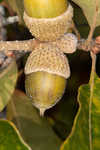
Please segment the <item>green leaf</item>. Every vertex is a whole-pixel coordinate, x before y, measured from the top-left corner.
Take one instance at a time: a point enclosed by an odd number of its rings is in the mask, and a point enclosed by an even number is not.
[[[23,138],[30,146],[33,150],[58,150],[61,144],[61,141],[54,132],[51,127],[48,123],[45,118],[41,118],[38,111],[32,106],[30,99],[27,98],[25,94],[19,91],[16,91],[13,96],[12,99],[9,104],[7,108],[7,119],[8,119],[14,122],[19,130]]]
[[[0,72],[0,110],[1,112],[8,103],[14,91],[16,83],[17,77],[17,66],[15,62],[14,60],[1,74]]]
[[[31,150],[30,148],[23,140],[15,126],[12,122],[5,120],[0,120],[0,150]]]
[[[89,84],[85,85],[80,87],[79,90],[78,98],[80,107],[79,106],[78,114],[77,114],[75,119],[73,128],[71,133],[67,140],[64,143],[61,148],[61,150],[71,150],[75,149],[80,150],[100,150],[100,115],[100,77],[99,79],[97,75],[95,75],[94,85],[93,98],[92,106],[90,107],[91,104],[90,99],[90,88]]]
[[[71,0],[74,2],[82,8],[84,15],[85,15],[90,26],[93,24],[93,20],[95,13],[95,12],[98,8],[98,13],[97,18],[96,26],[100,26],[100,0],[98,0],[98,7],[97,9],[96,6],[96,0]]]

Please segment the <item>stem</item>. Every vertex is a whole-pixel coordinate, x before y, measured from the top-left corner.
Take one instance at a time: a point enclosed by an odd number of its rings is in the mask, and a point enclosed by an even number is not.
[[[0,41],[0,51],[13,51],[15,50],[20,51],[24,51],[22,50],[27,51],[31,51],[35,49],[33,48],[36,48],[39,44],[41,42],[35,39],[29,39],[31,40],[19,41]],[[98,50],[98,54],[100,51],[100,45],[96,44],[94,40],[91,40],[90,45],[91,46],[86,46],[86,41],[88,40],[84,39],[80,39],[78,42],[77,47],[77,49],[83,50],[83,51],[87,52],[92,50],[92,46],[93,47],[95,46]]]
[[[90,32],[88,36],[87,43],[87,45],[91,42],[92,38],[96,25],[97,18],[98,12],[98,4],[99,6],[98,0],[95,0],[96,6],[94,15],[93,20],[93,24],[91,26]]]
[[[92,107],[93,97],[94,83],[95,74],[96,60],[96,56],[91,50],[91,54],[90,52],[92,60],[92,66],[90,80],[90,96],[89,111],[89,139],[90,143],[89,141],[90,145],[90,150],[94,149],[92,147],[92,142],[93,144],[92,139]],[[90,32],[86,43],[87,46],[91,44],[90,43],[92,39],[93,34],[96,26],[97,17],[98,13],[98,3],[99,5],[98,0],[95,0],[96,4],[95,13],[93,19],[93,24],[92,24]]]
[[[0,51],[5,51],[14,50],[23,51],[21,50],[27,51],[31,51],[37,46],[39,42],[37,40],[33,39],[29,40],[21,41],[0,41]]]
[[[90,80],[90,97],[89,110],[89,136],[90,146],[90,150],[92,150],[92,107],[93,97],[94,83],[95,74],[96,60],[96,55],[92,52],[91,51],[92,65],[91,73]]]

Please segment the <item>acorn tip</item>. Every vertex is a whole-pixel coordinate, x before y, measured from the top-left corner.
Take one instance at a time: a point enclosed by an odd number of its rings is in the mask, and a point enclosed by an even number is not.
[[[40,116],[43,117],[44,116],[45,108],[40,108]]]

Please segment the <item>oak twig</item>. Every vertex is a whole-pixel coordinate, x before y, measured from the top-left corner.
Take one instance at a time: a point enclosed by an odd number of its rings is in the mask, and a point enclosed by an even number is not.
[[[39,42],[38,41],[34,39],[29,39],[31,40],[17,41],[0,41],[0,51],[7,51],[14,50],[23,51],[21,50],[28,51],[32,51],[32,49],[34,49],[37,45]]]
[[[11,50],[14,51],[12,50],[23,51],[21,50],[26,51],[31,51],[36,47],[38,46],[40,42],[34,38],[34,39],[27,40],[21,41],[0,41],[0,51],[9,51]],[[88,47],[86,44],[86,39],[82,39],[78,41],[77,48],[78,49],[88,52],[88,51],[92,51],[92,50],[95,46],[95,50],[97,47],[98,51],[97,53],[99,53],[100,51],[100,45],[95,42],[95,40],[92,40],[89,45]]]
[[[89,137],[90,149],[93,150],[93,144],[92,146],[93,141],[92,132],[92,107],[93,99],[94,91],[93,93],[94,89],[94,82],[96,67],[96,56],[94,52],[95,51],[91,51],[90,54],[91,54],[92,64],[91,72],[90,81],[90,95],[89,110]],[[98,13],[98,9],[99,1],[97,0],[95,0],[96,5],[94,6],[96,6],[95,9],[95,13],[93,19],[93,23],[91,27],[89,35],[87,41],[87,45],[91,42],[93,35],[96,25],[97,17]],[[94,46],[90,48],[92,49],[90,50],[95,50],[95,46]],[[95,44],[96,42],[98,40],[95,40]]]

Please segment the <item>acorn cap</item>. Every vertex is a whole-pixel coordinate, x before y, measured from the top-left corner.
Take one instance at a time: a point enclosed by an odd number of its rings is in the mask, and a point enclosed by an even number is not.
[[[77,47],[78,40],[76,36],[74,34],[70,33],[67,33],[65,34],[59,39],[51,43],[53,44],[59,48],[62,52],[67,53],[72,53],[76,51]]]
[[[54,18],[33,18],[27,15],[25,11],[24,14],[24,20],[26,24],[33,36],[35,36],[35,38],[41,41],[54,41],[64,34],[65,33],[67,32],[71,25],[72,24],[73,10],[72,5],[71,7],[70,3],[66,11],[62,14],[61,15]]]
[[[68,61],[67,57],[63,54],[64,53],[60,51],[59,48],[58,48],[51,44],[46,43],[42,43],[37,47],[32,52],[28,58],[28,59],[25,66],[25,73],[26,75],[34,72],[41,71],[47,72],[49,73],[58,75],[63,77],[67,79],[70,75],[70,70]]]

